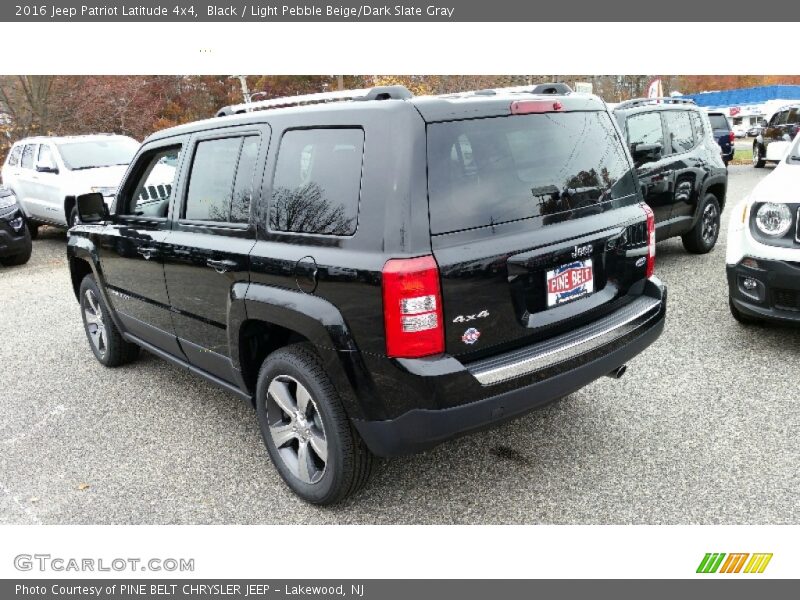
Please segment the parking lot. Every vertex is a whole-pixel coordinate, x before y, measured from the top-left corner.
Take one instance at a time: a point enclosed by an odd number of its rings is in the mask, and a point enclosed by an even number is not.
[[[29,265],[0,271],[0,362],[4,379],[0,394],[0,523],[162,524],[187,523],[548,523],[571,524],[795,524],[800,516],[797,492],[800,487],[800,416],[797,403],[800,375],[796,367],[800,330],[768,326],[742,327],[729,315],[724,267],[725,237],[730,208],[772,170],[733,165],[721,237],[715,251],[705,256],[688,255],[676,239],[658,245],[657,272],[670,288],[667,330],[657,343],[630,363],[627,375],[618,382],[605,378],[561,401],[499,428],[450,442],[424,454],[388,461],[362,493],[336,508],[321,509],[304,504],[285,487],[268,460],[252,410],[239,400],[146,353],[132,365],[113,370],[102,367],[90,353],[66,267],[64,232],[43,228]]]

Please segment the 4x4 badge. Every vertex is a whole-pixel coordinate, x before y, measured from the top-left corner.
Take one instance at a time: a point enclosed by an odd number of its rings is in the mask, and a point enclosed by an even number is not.
[[[477,342],[481,334],[476,328],[468,328],[462,336],[462,341],[466,344],[471,345]]]
[[[460,323],[472,321],[480,318],[484,318],[489,316],[489,310],[483,310],[476,314],[466,315],[459,315],[453,319],[453,323]]]

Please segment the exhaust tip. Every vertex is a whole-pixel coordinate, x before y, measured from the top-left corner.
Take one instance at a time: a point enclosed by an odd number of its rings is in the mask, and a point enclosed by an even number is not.
[[[627,365],[622,365],[606,375],[614,379],[620,379],[626,373],[627,369]]]

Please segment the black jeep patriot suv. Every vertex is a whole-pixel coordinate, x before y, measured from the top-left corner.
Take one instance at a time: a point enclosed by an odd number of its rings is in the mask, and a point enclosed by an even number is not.
[[[267,101],[223,110],[224,116],[159,132],[146,139],[122,181],[112,215],[97,194],[78,198],[81,223],[69,232],[68,253],[72,279],[93,353],[107,367],[133,360],[141,347],[195,373],[254,404],[268,454],[286,483],[305,500],[325,505],[344,498],[367,482],[374,458],[419,451],[457,435],[498,423],[568,394],[605,374],[621,375],[627,362],[659,337],[665,322],[666,290],[654,275],[654,217],[642,200],[631,161],[614,120],[601,99],[575,94],[541,96],[497,90],[440,97],[414,97],[404,88],[391,87],[340,94]]]
[[[623,102],[615,107],[614,111],[632,155],[643,197],[655,214],[657,239],[661,241],[668,238],[680,236],[686,250],[691,253],[702,254],[710,252],[716,244],[720,230],[721,214],[725,205],[727,186],[727,171],[723,156],[707,112],[697,107],[693,101],[679,98],[644,98]]]

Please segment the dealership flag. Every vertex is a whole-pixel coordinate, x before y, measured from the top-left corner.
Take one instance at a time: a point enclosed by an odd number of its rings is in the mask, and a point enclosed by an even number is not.
[[[663,97],[663,88],[661,79],[658,78],[651,81],[648,87],[648,91],[647,98],[659,98]]]

